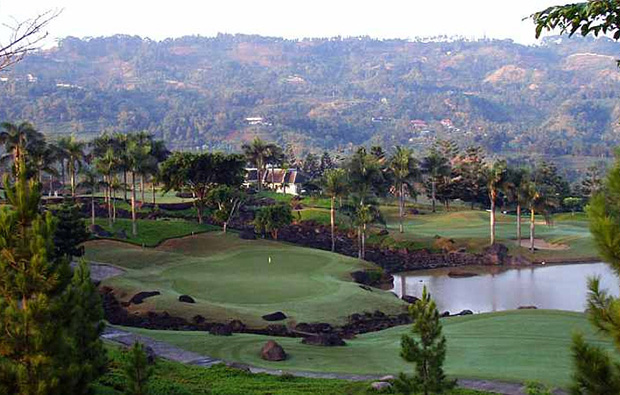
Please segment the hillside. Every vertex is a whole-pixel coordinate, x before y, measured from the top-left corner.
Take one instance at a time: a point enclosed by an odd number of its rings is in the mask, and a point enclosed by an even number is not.
[[[616,96],[620,90],[620,72],[615,65],[620,46],[610,40],[548,38],[541,46],[532,47],[498,40],[438,42],[394,40],[375,40],[368,38],[293,40],[240,35],[220,35],[214,38],[188,37],[157,42],[137,37],[119,36],[82,40],[69,37],[60,41],[57,47],[34,54],[7,72],[0,73],[0,120],[30,120],[46,133],[90,137],[106,130],[123,132],[146,129],[178,149],[213,148],[231,150],[256,135],[294,146],[297,151],[325,149],[344,150],[358,144],[379,143],[387,147],[397,144],[427,145],[435,136],[453,138],[463,144],[480,144],[492,152],[535,152],[548,155],[608,155],[611,147],[620,143],[620,105]]]

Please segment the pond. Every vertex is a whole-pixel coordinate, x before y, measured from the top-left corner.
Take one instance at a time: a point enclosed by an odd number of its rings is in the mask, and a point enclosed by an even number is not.
[[[420,297],[422,293],[422,289],[426,285],[437,304],[440,312],[448,311],[454,314],[466,309],[477,313],[517,309],[521,306],[535,306],[540,309],[552,309],[574,311],[584,311],[587,297],[587,277],[598,275],[601,279],[601,287],[608,290],[613,295],[617,296],[619,292],[618,280],[609,266],[603,263],[584,264],[549,265],[520,268],[479,267],[439,269],[398,274],[394,274],[394,287],[392,291],[400,297],[404,294]],[[473,274],[476,276],[466,277],[456,277]]]

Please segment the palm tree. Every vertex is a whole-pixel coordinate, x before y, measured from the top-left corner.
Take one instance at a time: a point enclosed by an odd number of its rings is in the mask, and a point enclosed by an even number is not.
[[[128,151],[127,147],[129,140],[129,136],[125,134],[119,133],[115,133],[112,138],[112,144],[114,148],[118,155],[119,161],[119,169],[123,174],[123,183],[122,181],[124,196],[124,200],[127,201],[128,199],[127,191],[128,185],[128,175],[130,164],[130,159],[128,155]]]
[[[22,171],[20,163],[26,164],[26,158],[29,148],[45,139],[40,132],[36,131],[33,125],[27,122],[23,122],[17,125],[7,122],[0,123],[0,144],[4,145],[6,153],[0,160],[5,161],[12,158],[14,172],[16,177]]]
[[[486,175],[488,192],[490,203],[490,245],[495,244],[496,213],[496,203],[498,195],[501,190],[506,179],[506,161],[497,161],[490,167],[486,167]]]
[[[278,161],[281,156],[282,150],[276,145],[272,143],[268,143],[257,137],[249,144],[243,144],[242,148],[248,162],[257,168],[257,180],[258,190],[262,191],[262,178],[268,162],[273,164]]]
[[[348,190],[347,172],[343,169],[331,169],[326,171],[324,178],[324,192],[329,196],[331,201],[330,212],[331,238],[331,251],[335,252],[335,203],[336,199],[345,196]]]
[[[142,143],[140,138],[133,135],[128,137],[126,159],[127,169],[131,174],[131,179],[132,183],[131,190],[132,193],[131,198],[132,224],[132,235],[136,237],[138,233],[137,226],[136,203],[136,175],[139,174],[144,163],[149,155],[151,147],[148,145]]]
[[[71,187],[71,191],[72,197],[75,197],[77,177],[77,172],[80,170],[85,159],[85,148],[86,144],[82,141],[77,140],[73,135],[67,142],[64,148],[66,153],[67,161],[68,159],[67,166],[70,176]]]
[[[358,256],[361,260],[365,255],[365,243],[367,224],[371,222],[364,222],[368,218],[368,200],[383,193],[387,184],[385,180],[383,170],[379,159],[374,155],[367,153],[366,149],[361,146],[357,151],[350,159],[347,166],[349,178],[350,188],[355,204],[354,214],[358,231]]]
[[[171,153],[166,146],[164,140],[153,140],[151,143],[151,155],[154,159],[154,165],[149,169],[151,178],[152,203],[155,207],[156,202],[156,198],[155,187],[158,181],[159,169],[159,164],[165,161],[169,157]]]
[[[109,147],[102,156],[95,159],[95,169],[102,175],[104,179],[103,181],[106,186],[105,195],[105,199],[107,203],[108,213],[108,222],[111,227],[113,220],[112,209],[111,182],[118,169],[120,162],[117,155],[112,147]]]
[[[557,208],[559,204],[555,188],[552,186],[543,184],[535,178],[529,182],[528,195],[528,204],[530,212],[530,250],[533,254],[535,251],[535,220],[536,212],[542,213],[546,218],[548,223],[550,222],[550,218],[553,209]]]
[[[126,188],[120,181],[116,174],[114,175],[109,183],[109,187],[111,191],[112,213],[112,223],[116,223],[116,191],[122,188]]]
[[[527,169],[521,168],[514,168],[508,167],[506,176],[507,180],[504,186],[503,191],[508,198],[508,201],[516,205],[517,227],[517,238],[516,242],[517,246],[521,245],[522,232],[521,231],[521,216],[522,206],[528,204],[528,191],[530,188],[530,177]]]
[[[432,212],[436,213],[436,192],[437,184],[441,178],[449,176],[451,171],[450,163],[447,158],[436,149],[432,148],[427,156],[423,159],[422,166],[423,171],[427,176],[431,183]]]
[[[82,167],[80,170],[80,174],[82,175],[82,179],[79,184],[83,187],[90,190],[91,200],[91,224],[95,226],[95,220],[96,216],[95,209],[95,191],[99,185],[100,181],[97,172],[93,169],[89,167]]]
[[[393,185],[394,191],[399,201],[399,229],[400,233],[404,232],[403,222],[405,203],[405,195],[415,195],[414,182],[419,179],[419,171],[417,161],[413,156],[413,152],[411,149],[398,146],[389,161],[389,170]]]

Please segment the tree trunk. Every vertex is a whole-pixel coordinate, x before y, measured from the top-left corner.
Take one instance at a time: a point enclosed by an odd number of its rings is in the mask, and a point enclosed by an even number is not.
[[[433,180],[431,183],[432,189],[432,212],[435,213],[436,211],[436,181]]]
[[[331,199],[330,215],[331,235],[331,251],[334,252],[335,250],[335,196],[332,196]]]
[[[133,236],[137,236],[138,232],[137,228],[136,207],[136,187],[135,172],[132,172],[131,176],[132,180],[132,193],[131,200],[132,222],[132,234]]]
[[[521,244],[521,205],[519,204],[517,204],[517,245],[520,246]]]
[[[112,189],[109,185],[111,184],[108,181],[108,185],[106,189],[106,193],[108,201],[107,203],[108,213],[108,222],[111,227],[113,222],[112,217]]]
[[[196,206],[197,209],[198,223],[201,224],[203,223],[203,217],[202,212],[203,208],[202,207],[202,203],[197,203]]]
[[[258,190],[259,192],[262,191],[262,180],[261,178],[262,170],[259,165],[258,167],[257,165],[257,180]]]
[[[223,233],[226,234],[227,230],[227,222],[223,222]]]
[[[361,237],[362,237],[361,242],[362,249],[361,250],[361,254],[362,258],[360,259],[365,259],[365,242],[366,228],[366,224],[364,224],[362,228],[363,229]]]
[[[127,180],[128,174],[127,170],[123,170],[123,177],[124,183],[123,187],[124,193],[124,200],[126,201],[128,200],[127,193],[127,184],[128,186]]]
[[[112,216],[112,222],[115,223],[116,221],[116,191],[113,187],[112,190],[112,207],[113,211]]]
[[[152,190],[152,203],[154,207],[156,204],[156,196],[155,187],[155,183],[152,179],[151,192]]]
[[[358,226],[358,259],[362,259],[362,244],[361,239],[362,241],[361,235],[362,231],[361,230],[361,226]]]
[[[144,176],[142,173],[140,176],[140,183],[141,197],[140,208],[145,202],[145,183]]]
[[[495,204],[496,206],[495,200],[495,196],[492,196],[490,200],[491,200],[490,225],[490,243],[491,245],[495,244]]]
[[[72,197],[75,197],[75,189],[76,177],[75,170],[74,166],[71,166],[71,191]]]
[[[94,225],[95,225],[95,202],[94,189],[91,193],[91,224]]]
[[[399,201],[399,222],[400,220],[399,227],[399,231],[400,233],[404,233],[403,221],[404,213],[404,184],[400,186]]]
[[[530,221],[530,249],[533,254],[535,251],[535,212],[534,208],[531,208]]]
[[[65,161],[63,158],[61,161],[61,183],[62,181],[61,189],[64,189],[66,185],[66,181],[65,166]]]

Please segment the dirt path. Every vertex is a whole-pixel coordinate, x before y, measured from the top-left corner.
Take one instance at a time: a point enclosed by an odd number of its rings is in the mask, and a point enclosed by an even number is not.
[[[535,249],[540,250],[546,250],[561,251],[570,249],[569,245],[563,244],[553,244],[546,241],[542,239],[534,239],[534,245]],[[526,248],[530,248],[531,244],[529,239],[522,239],[521,242],[521,247]]]
[[[158,357],[182,363],[207,367],[226,362],[218,359],[185,350],[169,344],[155,340],[147,336],[137,335],[127,331],[111,327],[107,327],[102,335],[103,339],[124,346],[129,346],[137,341],[152,348]],[[325,379],[335,379],[355,381],[368,381],[377,380],[384,375],[360,375],[327,373],[287,371],[261,368],[232,362],[231,366],[246,369],[253,373],[264,373],[272,375],[281,375],[285,373],[299,377]],[[524,389],[521,384],[494,381],[461,379],[457,381],[459,387],[508,395],[525,395]],[[553,391],[557,395],[566,395],[564,391]]]

